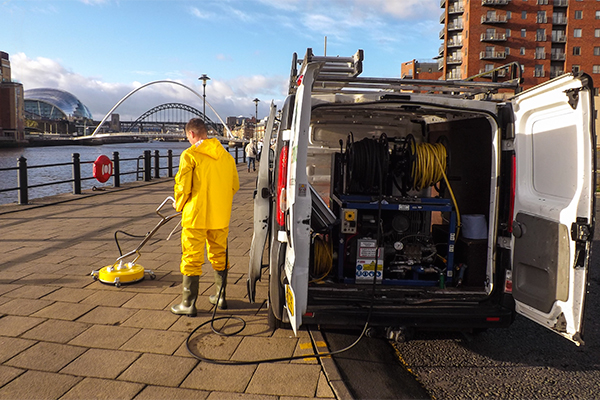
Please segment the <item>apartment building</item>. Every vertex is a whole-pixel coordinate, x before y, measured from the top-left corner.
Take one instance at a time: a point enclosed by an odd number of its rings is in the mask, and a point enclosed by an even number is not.
[[[445,79],[462,79],[482,73],[515,61],[520,63],[524,80],[523,87],[528,88],[569,71],[582,71],[590,74],[598,85],[600,81],[600,0],[441,0],[440,5],[443,11],[439,20],[444,26],[438,35],[444,42],[439,51],[438,66]],[[504,75],[506,71],[501,71],[500,76]]]
[[[441,79],[442,75],[441,71],[439,71],[437,63],[433,60],[418,60],[414,59],[412,60],[401,64],[401,78],[406,79],[417,79],[434,80]]]
[[[24,141],[24,96],[23,85],[17,82],[13,82],[11,75],[10,59],[8,53],[0,51],[0,146],[7,144],[19,143]]]

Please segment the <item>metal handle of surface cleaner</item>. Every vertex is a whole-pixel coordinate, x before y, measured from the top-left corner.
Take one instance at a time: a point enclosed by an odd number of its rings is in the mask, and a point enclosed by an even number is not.
[[[180,215],[182,212],[176,212],[166,216],[161,213],[162,208],[170,201],[173,205],[175,203],[175,199],[171,196],[168,196],[159,206],[156,210],[157,215],[161,217],[161,219],[153,229],[149,232],[146,235],[142,241],[137,248],[123,255],[116,260],[115,264],[118,263],[122,264],[123,259],[134,254],[137,254],[137,256],[132,262],[133,265],[138,260],[141,255],[139,252],[144,245],[151,239],[156,232],[161,227],[166,223],[175,217]]]

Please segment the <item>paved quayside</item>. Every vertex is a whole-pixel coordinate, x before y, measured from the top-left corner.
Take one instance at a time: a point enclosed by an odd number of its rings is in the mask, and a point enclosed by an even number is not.
[[[31,206],[0,205],[0,236],[1,240],[0,277],[0,399],[80,399],[84,398],[135,399],[229,399],[351,398],[331,359],[305,358],[297,361],[234,366],[201,362],[190,356],[184,343],[192,329],[211,318],[211,306],[207,296],[214,291],[212,269],[206,264],[200,282],[199,313],[197,318],[179,317],[169,311],[170,306],[180,300],[181,276],[178,269],[180,253],[179,235],[164,241],[176,224],[176,219],[160,229],[142,249],[139,264],[154,271],[157,277],[119,288],[92,280],[89,272],[114,263],[119,254],[114,238],[115,231],[120,230],[136,235],[146,235],[160,220],[154,210],[172,193],[173,179],[166,178],[147,183],[134,183],[122,188],[74,196],[70,194],[35,200]],[[266,308],[268,270],[257,286],[256,304],[247,302],[246,281],[249,248],[252,236],[252,198],[256,175],[247,173],[241,164],[239,168],[241,188],[235,198],[229,243],[232,268],[227,292],[229,309],[218,314],[230,313],[243,318],[248,325],[241,334],[229,337],[215,335],[205,328],[191,339],[191,347],[207,357],[231,360],[246,360],[314,354],[314,347],[323,353],[326,348],[319,331],[304,331],[296,338],[291,330],[281,329],[272,332],[268,329]],[[119,241],[124,254],[136,248],[142,239],[119,235]]]

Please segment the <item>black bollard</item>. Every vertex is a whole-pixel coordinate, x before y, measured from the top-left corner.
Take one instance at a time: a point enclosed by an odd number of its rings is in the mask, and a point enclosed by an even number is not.
[[[75,195],[81,194],[81,182],[80,159],[80,153],[73,153],[72,156],[73,163],[72,164],[73,191]]]
[[[145,150],[144,153],[144,181],[148,182],[151,181],[152,177],[151,170],[151,151],[149,150]]]
[[[155,178],[157,179],[160,178],[160,159],[159,150],[155,150],[154,153],[154,177]]]
[[[23,205],[28,204],[28,188],[27,165],[27,159],[22,156],[18,158],[17,163],[18,171],[17,169],[18,177],[18,204]]]
[[[120,165],[119,152],[113,152],[113,187],[120,187]]]
[[[173,156],[172,151],[170,148],[167,153],[168,157],[168,177],[173,177]]]

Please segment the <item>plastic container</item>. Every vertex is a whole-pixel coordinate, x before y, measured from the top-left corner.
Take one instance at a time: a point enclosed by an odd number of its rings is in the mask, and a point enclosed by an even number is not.
[[[467,239],[487,239],[488,234],[487,227],[487,223],[484,214],[467,214],[462,216],[462,225],[461,232],[463,237]]]

